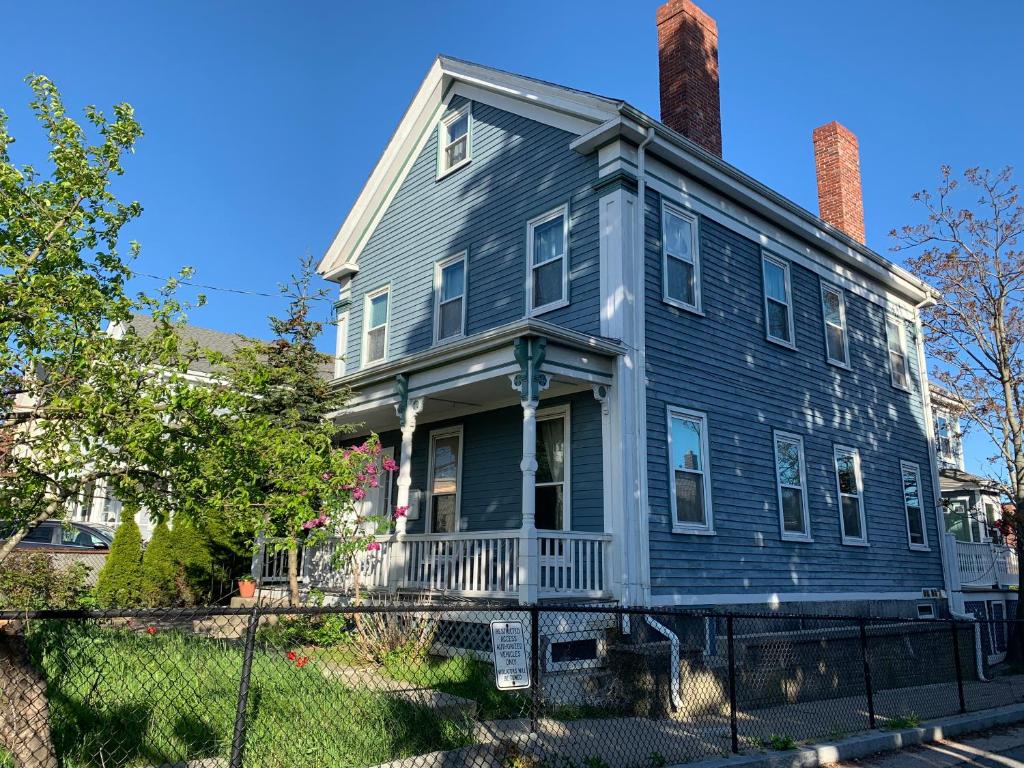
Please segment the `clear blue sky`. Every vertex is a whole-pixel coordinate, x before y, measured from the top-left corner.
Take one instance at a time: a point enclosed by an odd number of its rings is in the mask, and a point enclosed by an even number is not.
[[[132,103],[146,132],[117,191],[142,202],[146,212],[129,231],[144,247],[137,269],[162,275],[191,264],[205,283],[268,292],[289,275],[301,253],[322,254],[363,184],[435,55],[440,52],[626,100],[653,115],[659,114],[655,13],[659,0],[488,3],[450,2],[68,2],[7,2],[4,7],[4,41],[0,49],[0,104],[10,115],[16,159],[37,161],[44,145],[27,112],[26,74],[37,71],[54,79],[75,111],[85,104]],[[814,126],[838,118],[860,137],[868,244],[888,254],[890,228],[919,219],[908,198],[914,190],[933,185],[941,162],[955,167],[1016,165],[1024,175],[1024,68],[1020,54],[1024,6],[1019,0],[862,2],[702,0],[719,25],[725,159],[814,212],[817,208],[810,135]],[[283,306],[281,300],[210,292],[210,305],[191,316],[196,324],[257,335],[265,333],[265,315]]]

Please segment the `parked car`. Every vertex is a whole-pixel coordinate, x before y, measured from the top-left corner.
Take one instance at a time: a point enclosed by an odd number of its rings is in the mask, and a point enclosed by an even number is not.
[[[46,521],[34,529],[17,545],[16,549],[37,549],[57,547],[85,550],[109,550],[115,532],[109,527],[95,524],[78,522],[64,523],[57,521]],[[6,538],[8,533],[0,529],[0,539]]]

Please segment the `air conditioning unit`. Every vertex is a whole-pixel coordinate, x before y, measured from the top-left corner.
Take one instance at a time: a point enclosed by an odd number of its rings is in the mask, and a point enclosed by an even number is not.
[[[927,599],[943,599],[947,596],[944,590],[936,588],[924,588],[922,592],[923,597]]]

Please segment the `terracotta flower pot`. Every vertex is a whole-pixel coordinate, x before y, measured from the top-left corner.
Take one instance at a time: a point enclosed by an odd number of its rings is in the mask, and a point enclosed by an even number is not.
[[[238,585],[239,593],[241,598],[251,598],[255,595],[256,587],[256,582],[252,580],[239,580]]]

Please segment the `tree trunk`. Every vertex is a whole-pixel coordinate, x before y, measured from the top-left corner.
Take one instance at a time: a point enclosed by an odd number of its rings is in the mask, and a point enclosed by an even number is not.
[[[1006,661],[1010,665],[1016,667],[1024,667],[1024,622],[1024,600],[1018,598],[1015,616],[1006,618],[1013,620],[1009,627]],[[1019,567],[1024,563],[1024,516],[1024,499],[1016,501],[1013,525],[1014,539],[1014,549],[1018,558],[1018,597],[1024,595],[1024,568]]]
[[[299,550],[297,545],[288,550],[288,564],[289,601],[290,607],[299,607],[301,598],[300,596],[298,576],[299,566]]]
[[[62,496],[50,502],[43,511],[39,513],[36,517],[14,532],[0,547],[0,563],[1,565],[4,561],[29,532],[48,519],[58,510],[66,498]]]
[[[49,710],[45,680],[32,664],[19,626],[12,624],[0,628],[0,745],[9,753],[20,768],[59,768],[51,736]]]

